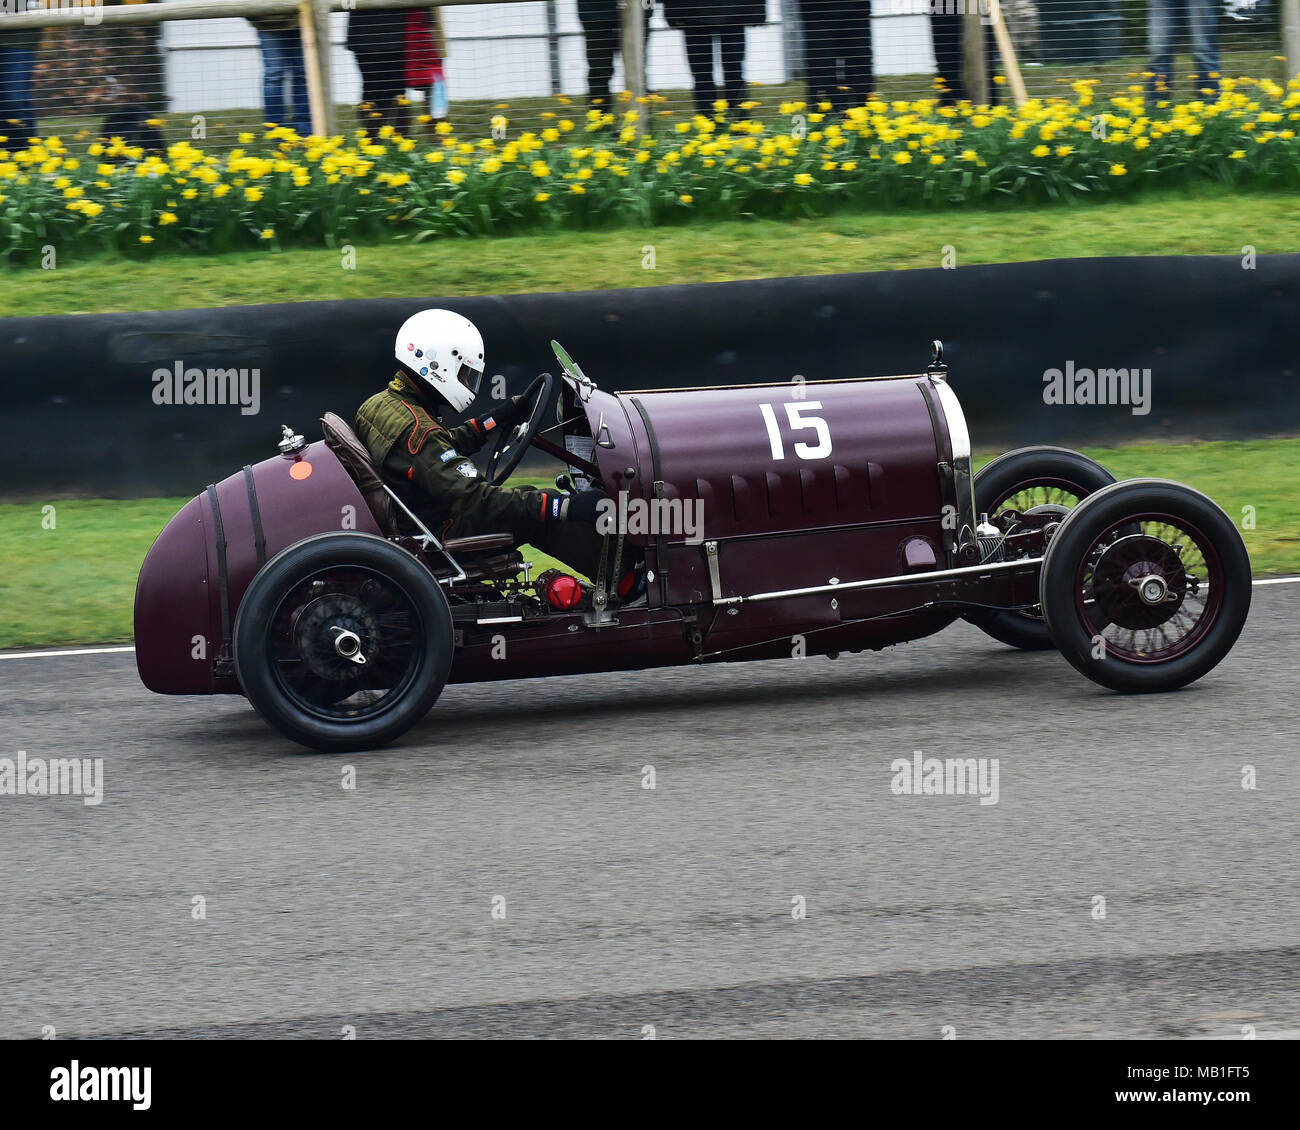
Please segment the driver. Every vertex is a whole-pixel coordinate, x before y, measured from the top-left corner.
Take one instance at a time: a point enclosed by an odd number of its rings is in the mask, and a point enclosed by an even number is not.
[[[516,545],[527,542],[591,578],[596,578],[605,540],[596,528],[597,504],[608,496],[598,489],[570,493],[529,487],[503,488],[481,479],[471,458],[498,429],[512,429],[528,418],[530,405],[522,395],[450,429],[439,418],[447,408],[460,413],[474,401],[484,369],[484,342],[471,320],[446,309],[430,309],[415,314],[402,325],[396,337],[395,356],[402,366],[384,390],[366,400],[358,411],[354,428],[388,483],[414,513],[443,539],[504,532],[513,534]]]

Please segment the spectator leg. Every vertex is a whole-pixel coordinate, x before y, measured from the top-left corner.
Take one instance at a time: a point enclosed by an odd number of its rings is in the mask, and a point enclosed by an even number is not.
[[[280,31],[259,30],[263,76],[263,112],[265,120],[279,124],[287,124],[285,89],[287,71],[286,42],[284,33]]]
[[[24,144],[29,136],[36,136],[37,127],[32,98],[32,75],[35,59],[35,51],[29,48],[0,48],[0,134],[15,139],[19,133]],[[17,122],[16,126],[10,124],[11,120]]]
[[[962,17],[957,14],[930,14],[929,19],[937,72],[947,90],[940,96],[943,102],[960,101],[967,97],[962,74]]]
[[[620,25],[613,21],[599,21],[584,25],[586,59],[588,68],[587,80],[589,100],[593,108],[598,105],[607,110],[611,99],[610,85],[614,68],[614,56],[620,42]]]
[[[1186,0],[1194,56],[1195,90],[1199,93],[1204,88],[1209,88],[1218,94],[1221,65],[1219,47],[1219,3],[1215,0]]]
[[[743,25],[726,29],[718,35],[724,82],[724,96],[728,102],[732,118],[736,116],[735,110],[748,98],[743,75],[743,70],[746,47],[746,34]]]
[[[871,21],[867,12],[844,29],[844,82],[848,89],[832,100],[840,111],[852,106],[864,104],[874,89],[874,68]]]
[[[693,26],[686,29],[684,33],[688,65],[692,75],[694,104],[696,111],[707,115],[713,113],[712,106],[717,97],[714,75],[713,35],[708,29]]]
[[[1148,18],[1148,48],[1150,55],[1149,69],[1153,73],[1148,85],[1148,98],[1153,101],[1172,97],[1174,55],[1178,25],[1179,0],[1150,0]]]
[[[301,32],[295,29],[285,33],[287,38],[285,54],[287,75],[292,83],[293,127],[301,136],[310,135],[312,128],[310,100]]]
[[[837,21],[844,19],[835,9],[834,5],[829,5],[823,0],[802,0],[800,11],[803,19],[805,76],[809,103],[814,106],[823,99],[831,98],[837,84]]]

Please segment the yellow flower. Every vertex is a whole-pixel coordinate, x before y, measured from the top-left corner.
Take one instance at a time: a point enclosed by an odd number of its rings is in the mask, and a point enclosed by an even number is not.
[[[251,202],[255,203],[259,201],[263,198],[263,192],[260,188],[254,187],[246,187],[244,191],[245,198]]]
[[[1067,145],[1060,145],[1055,149],[1056,156],[1061,157],[1067,156],[1074,151],[1073,146]]]
[[[217,184],[213,189],[213,196],[217,198],[223,197],[230,192],[230,185],[224,184]]]
[[[536,202],[543,203],[550,199],[550,194],[546,192],[538,192],[534,198]]]
[[[1109,170],[1109,174],[1113,176],[1123,176],[1127,174],[1127,168],[1122,164],[1112,164]]]
[[[540,178],[544,178],[550,175],[551,171],[548,165],[542,161],[534,161],[530,168],[531,174],[535,177]]]
[[[794,175],[793,181],[796,185],[803,186],[808,186],[813,182],[813,178],[811,174],[805,172]]]
[[[841,166],[842,171],[849,172],[856,170],[857,166],[857,161],[845,161]]]
[[[1230,154],[1230,158],[1236,160],[1242,159],[1246,156],[1246,152],[1243,150],[1236,150]]]
[[[261,231],[260,236],[261,240],[270,240],[274,238],[275,234],[274,229],[267,228]]]
[[[159,218],[160,225],[165,226],[178,222],[178,218],[173,212],[163,212]]]
[[[238,134],[238,140],[241,145],[246,145],[254,143],[255,139],[255,135],[250,132],[242,132]]]
[[[965,149],[961,155],[962,159],[966,161],[973,161],[977,160],[977,155],[975,151],[971,149]]]
[[[1047,157],[1051,151],[1047,145],[1040,144],[1030,151],[1033,157],[1040,158]]]
[[[448,171],[447,178],[452,185],[460,185],[466,178],[466,174],[461,169],[453,169]]]
[[[932,154],[930,158],[930,163],[933,165],[940,165],[945,162],[945,157],[940,154]]]
[[[679,200],[684,204],[689,205],[693,203],[693,195],[687,193],[679,195]]]
[[[910,163],[912,159],[911,155],[906,152],[896,152],[893,156],[894,162],[899,165],[904,165]]]
[[[103,206],[97,203],[89,201],[82,202],[81,212],[88,218],[94,218],[103,212]]]
[[[585,187],[579,184],[572,184],[570,187],[570,191],[575,194],[585,194]]]
[[[154,242],[153,236],[146,234],[139,236],[139,242],[143,244],[149,244]]]

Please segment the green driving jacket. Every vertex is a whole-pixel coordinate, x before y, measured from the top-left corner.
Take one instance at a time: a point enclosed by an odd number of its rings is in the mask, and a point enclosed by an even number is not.
[[[508,488],[493,486],[482,478],[470,458],[488,440],[493,421],[473,418],[452,429],[442,425],[415,379],[399,371],[384,390],[366,400],[358,410],[354,429],[388,482],[416,514],[441,538],[510,532],[518,543],[535,541],[546,519],[546,508],[557,501],[557,492],[524,487]]]

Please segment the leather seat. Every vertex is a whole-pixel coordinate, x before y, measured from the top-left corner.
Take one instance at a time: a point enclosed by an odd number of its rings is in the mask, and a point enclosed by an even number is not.
[[[320,419],[325,442],[355,481],[383,534],[387,537],[396,537],[406,533],[401,524],[402,515],[385,486],[379,469],[372,460],[368,450],[347,422],[332,412],[328,412]],[[522,555],[513,551],[514,539],[510,533],[493,533],[446,540],[443,546],[460,561],[469,581],[511,575],[522,566]],[[439,574],[452,572],[448,569],[434,569]]]
[[[399,526],[397,508],[384,486],[380,471],[373,462],[367,449],[345,420],[331,412],[327,412],[321,419],[325,442],[355,481],[383,534],[389,537],[399,536],[403,532]]]

